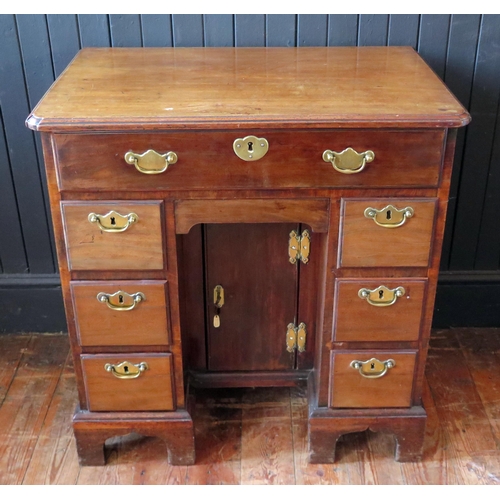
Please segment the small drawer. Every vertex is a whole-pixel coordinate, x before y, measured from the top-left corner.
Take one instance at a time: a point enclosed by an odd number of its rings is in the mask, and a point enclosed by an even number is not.
[[[68,261],[70,270],[160,270],[164,268],[163,242],[162,202],[61,202]]]
[[[94,346],[167,345],[171,343],[168,316],[167,288],[165,281],[131,281],[97,282],[71,282],[71,290],[79,339],[81,346]]]
[[[439,185],[445,135],[444,130],[276,130],[194,131],[163,133],[105,134],[54,134],[59,189],[63,191],[112,191],[174,190],[239,189],[361,187],[435,187]],[[235,149],[240,153],[251,148],[255,153],[245,160],[237,156]],[[332,161],[328,159],[328,154],[333,154]]]
[[[109,355],[82,355],[81,357],[85,387],[90,411],[164,411],[175,410],[172,353],[164,354],[131,354]]]
[[[419,337],[427,280],[393,279],[338,279],[336,283],[333,340],[338,342],[375,341],[416,341]]]
[[[434,223],[437,203],[435,199],[417,199],[393,198],[382,199],[355,199],[343,200],[342,205],[340,246],[338,267],[427,267],[429,263]]]
[[[329,406],[336,408],[371,408],[394,407],[411,407],[414,371],[416,356],[416,351],[396,352],[392,351],[359,351],[341,352],[331,351],[330,378],[330,395]],[[361,367],[355,364],[359,362]]]

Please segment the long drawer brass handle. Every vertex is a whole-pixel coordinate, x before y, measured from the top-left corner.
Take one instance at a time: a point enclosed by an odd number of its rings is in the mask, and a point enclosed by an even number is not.
[[[331,150],[325,150],[322,156],[323,160],[328,163],[331,163],[334,169],[345,174],[351,174],[358,173],[364,170],[366,164],[371,162],[374,160],[375,156],[374,152],[370,150],[360,153],[357,152],[349,146],[348,148],[339,153]]]
[[[149,368],[146,362],[141,362],[137,364],[134,364],[127,361],[124,361],[116,365],[114,364],[106,363],[104,367],[106,371],[112,373],[116,377],[120,379],[134,379],[139,377],[141,373],[145,371]]]
[[[380,210],[369,207],[365,209],[364,214],[365,218],[373,219],[377,225],[387,228],[396,228],[402,226],[410,218],[414,216],[414,211],[412,207],[407,207],[403,209],[398,209],[392,205],[389,205]]]
[[[390,369],[397,365],[393,359],[389,359],[382,362],[375,358],[371,358],[370,360],[365,361],[353,360],[350,364],[351,367],[359,371],[360,375],[366,378],[378,378],[383,377],[386,373]]]
[[[121,290],[113,294],[108,294],[103,292],[97,293],[97,300],[102,303],[106,303],[109,308],[115,311],[128,311],[132,310],[136,307],[138,303],[146,299],[145,295],[141,291],[134,294],[129,294]]]
[[[358,295],[361,299],[365,299],[370,305],[378,307],[385,307],[393,305],[399,297],[402,297],[405,293],[404,287],[398,287],[394,289],[390,289],[382,285],[372,290],[366,288],[362,288],[358,291]]]
[[[179,158],[175,152],[169,152],[164,154],[160,154],[151,149],[141,154],[130,151],[125,154],[124,158],[127,163],[134,165],[139,172],[146,174],[159,174],[165,172],[171,164],[175,164]]]
[[[130,213],[126,215],[122,215],[114,211],[110,211],[108,214],[102,215],[94,213],[89,213],[88,218],[89,222],[96,223],[103,232],[122,232],[128,229],[130,225],[138,221],[138,216],[134,213]]]

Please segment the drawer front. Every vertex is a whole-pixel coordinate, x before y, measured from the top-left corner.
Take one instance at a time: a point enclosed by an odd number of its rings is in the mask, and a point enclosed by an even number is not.
[[[338,279],[336,283],[333,340],[338,342],[373,341],[418,341],[420,330],[427,280],[389,279],[378,279]]]
[[[114,282],[72,282],[70,286],[75,312],[79,341],[82,346],[95,346],[166,345],[170,344],[170,335],[168,319],[167,287],[165,281],[116,281]]]
[[[58,134],[54,136],[59,186],[61,190],[83,191],[88,190],[125,190],[130,191],[186,189],[199,190],[221,188],[243,189],[278,188],[377,187],[436,187],[439,182],[445,134],[443,130],[388,131],[380,130],[279,131],[274,130],[229,131],[196,131],[188,132],[92,135]],[[346,174],[336,170],[331,162],[323,160],[323,153],[328,150],[340,153],[351,147],[358,153],[373,152],[375,158],[358,173]],[[234,153],[233,144],[236,139],[243,139],[248,135],[266,139],[269,145],[267,153],[259,160],[245,162]],[[138,168],[124,160],[127,152],[142,154],[151,149],[161,155],[175,152],[177,162],[167,165],[163,159],[153,157],[154,164],[138,159]],[[166,166],[165,172],[147,176],[143,170],[162,169]],[[335,161],[336,166],[346,167],[346,156]],[[248,149],[248,140],[239,145]],[[255,144],[257,150],[261,144]]]
[[[84,202],[61,202],[62,212],[69,266],[70,270],[155,270],[164,269],[162,207],[161,202],[110,202],[106,203]]]
[[[429,263],[436,207],[436,199],[384,199],[343,200],[342,207],[340,248],[339,255],[339,267],[427,267]],[[413,213],[409,218],[404,211],[408,208]],[[374,213],[370,209],[376,210],[380,213],[374,217],[369,216]],[[381,224],[387,224],[387,228],[378,224],[377,220]]]
[[[175,410],[173,375],[173,363],[171,354],[122,354],[118,355],[82,355],[81,358],[85,385],[90,411],[164,411]],[[135,378],[131,376],[119,379],[117,375],[123,376],[123,372],[134,375],[141,363],[145,363],[148,367]],[[120,366],[123,362],[128,362],[126,366]]]
[[[336,408],[358,408],[407,407],[411,406],[413,381],[416,352],[366,351],[359,351],[341,352],[331,351],[330,380],[330,397],[329,406]],[[383,363],[391,360],[395,363],[391,369],[385,366],[386,372],[377,378],[372,378],[368,376],[380,375],[383,371],[376,361],[369,362],[373,359]],[[367,375],[362,375],[359,368],[352,366],[355,361],[370,363],[361,368]],[[373,364],[374,371],[370,372]]]

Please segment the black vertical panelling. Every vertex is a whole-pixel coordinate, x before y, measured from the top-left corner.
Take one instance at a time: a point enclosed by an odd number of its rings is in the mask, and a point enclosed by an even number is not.
[[[80,49],[79,36],[76,15],[58,15],[52,14],[47,16],[52,57],[55,75],[57,77],[61,74]]]
[[[326,46],[328,42],[328,15],[312,14],[299,14],[298,20],[297,46]]]
[[[421,15],[420,30],[418,48],[419,53],[438,75],[442,79],[444,78],[448,38],[450,23],[450,15]]]
[[[0,38],[2,42],[2,48],[0,52],[0,102],[5,130],[5,134],[21,222],[29,269],[36,273],[53,273],[54,269],[47,217],[46,216],[42,186],[33,136],[24,124],[30,110],[27,96],[15,19],[13,15],[1,15],[0,20]],[[8,233],[1,236],[8,238]],[[2,214],[5,218],[8,214]]]
[[[445,82],[460,102],[468,109],[470,104],[470,97],[471,93],[480,23],[481,15],[453,15],[451,20],[446,69]],[[447,219],[444,237],[441,265],[441,270],[448,270],[452,240],[458,189],[462,163],[462,159],[467,128],[458,129],[453,173],[451,183]]]
[[[266,22],[266,34],[267,46],[272,47],[296,47],[296,36],[297,28],[296,23],[297,16],[293,14],[273,14],[267,15]]]
[[[10,169],[10,164],[4,130],[4,126],[0,107],[0,213],[4,215],[0,219],[0,259],[2,263],[2,272],[7,273],[23,273],[28,272],[28,266],[25,252],[21,226],[12,176]]]
[[[29,107],[33,108],[41,99],[54,80],[47,25],[45,16],[33,15],[18,15],[16,17],[19,40],[27,90]],[[50,203],[47,188],[47,181],[45,172],[40,134],[33,134],[35,141],[39,173],[43,188],[45,211],[49,229],[54,270],[57,268],[57,259],[55,248],[53,229],[50,213]]]
[[[265,46],[266,44],[265,15],[255,14],[237,14],[235,17],[235,46],[244,47],[252,47]]]
[[[415,14],[398,14],[396,15],[390,15],[389,20],[388,45],[393,46],[410,46],[416,49],[417,47],[419,27],[419,15]]]
[[[490,61],[492,75],[491,79],[495,85],[491,90],[493,96],[496,91],[496,120],[492,148],[490,153],[489,168],[484,204],[481,216],[481,222],[474,267],[479,270],[485,270],[498,269],[500,258],[500,164],[500,104],[499,100],[500,86],[500,42],[499,31],[500,16],[488,16],[486,22],[496,26],[497,34],[492,42],[496,52],[494,59]],[[490,111],[492,115],[495,111],[495,101],[493,100]]]
[[[476,264],[475,260],[489,170],[490,160],[494,165],[497,160],[491,156],[499,102],[500,86],[500,15],[484,15],[482,19],[470,107],[472,119],[467,132],[455,220],[450,266],[450,270],[481,268],[481,263]],[[495,230],[498,231],[498,222]]]
[[[110,26],[111,42],[113,47],[142,47],[142,41],[140,16],[136,14],[112,14],[109,16],[110,22]]]
[[[80,14],[78,17],[78,24],[80,35],[80,43],[82,48],[87,47],[107,47],[111,46],[108,15],[103,14]]]
[[[201,47],[204,45],[203,34],[203,15],[176,14],[172,16],[173,32],[173,45],[176,47]]]
[[[234,47],[234,30],[233,15],[227,14],[209,14],[203,16],[204,28],[204,45],[210,47]]]
[[[330,46],[356,46],[357,44],[358,24],[359,16],[354,14],[339,14],[335,15],[329,15],[329,21],[328,44]]]
[[[172,47],[172,22],[171,15],[166,14],[156,15],[147,14],[141,15],[142,35],[142,43],[144,47]]]
[[[359,29],[358,44],[360,46],[383,46],[387,45],[388,33],[388,20],[389,16],[384,14],[362,14],[360,17],[358,31]]]

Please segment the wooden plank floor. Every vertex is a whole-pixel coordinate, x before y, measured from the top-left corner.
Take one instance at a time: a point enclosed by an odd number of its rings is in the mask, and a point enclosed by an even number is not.
[[[198,462],[193,466],[169,466],[164,446],[160,440],[132,435],[113,439],[108,443],[108,465],[104,467],[79,467],[70,420],[76,403],[76,390],[67,336],[63,335],[0,335],[0,484],[491,484],[500,484],[500,329],[454,329],[434,331],[428,358],[425,403],[429,415],[423,462],[399,464],[393,460],[394,441],[392,436],[367,432],[344,436],[338,444],[338,461],[332,465],[312,465],[307,463],[307,408],[304,387],[286,388],[208,390],[197,393],[195,424]]]

